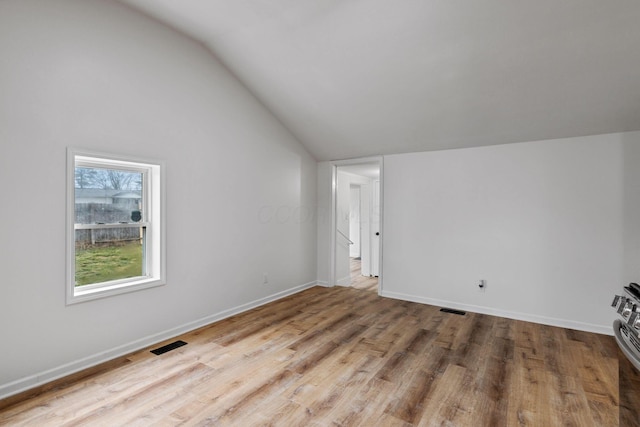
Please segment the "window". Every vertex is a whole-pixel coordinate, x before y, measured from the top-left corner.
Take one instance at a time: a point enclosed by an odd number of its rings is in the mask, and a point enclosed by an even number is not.
[[[67,181],[67,304],[163,285],[165,281],[164,218],[162,163],[83,151],[69,148],[68,152]]]

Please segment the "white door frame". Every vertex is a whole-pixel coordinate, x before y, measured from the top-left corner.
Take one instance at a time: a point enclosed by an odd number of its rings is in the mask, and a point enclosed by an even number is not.
[[[357,257],[362,257],[362,214],[361,210],[362,200],[362,185],[350,183],[350,214],[349,219],[350,223],[349,232],[349,237],[353,242],[349,249],[350,257],[356,256]],[[354,194],[357,194],[357,204],[354,204]],[[357,250],[357,254],[354,255],[355,251]],[[358,228],[354,227],[355,224]]]
[[[337,230],[336,226],[337,222],[337,172],[339,166],[346,166],[367,163],[378,163],[380,171],[380,191],[379,234],[379,263],[378,286],[378,295],[383,291],[383,247],[384,235],[383,228],[384,194],[383,177],[384,173],[383,166],[383,156],[376,156],[370,157],[354,159],[335,161],[331,161],[332,190],[331,205],[331,229],[330,260],[330,286],[337,286],[336,267],[336,238]]]

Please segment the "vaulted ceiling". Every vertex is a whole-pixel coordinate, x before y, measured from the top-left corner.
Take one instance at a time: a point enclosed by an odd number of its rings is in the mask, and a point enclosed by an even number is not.
[[[625,131],[640,130],[640,1],[636,0],[170,0],[120,0],[204,43],[282,123],[320,160],[353,158],[373,155],[478,146]]]

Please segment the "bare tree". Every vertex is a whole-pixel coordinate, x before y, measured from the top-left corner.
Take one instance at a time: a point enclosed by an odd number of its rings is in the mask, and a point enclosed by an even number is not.
[[[134,175],[133,173],[116,170],[109,169],[105,171],[107,180],[109,184],[109,188],[117,190],[123,190],[130,189],[129,187],[133,179]]]
[[[122,190],[140,190],[142,185],[142,174],[135,172],[131,172],[112,169],[88,168],[75,168],[75,184],[76,188],[92,188]]]
[[[90,168],[80,168],[76,167],[75,170],[75,188],[94,188],[95,181],[97,176],[97,170]]]

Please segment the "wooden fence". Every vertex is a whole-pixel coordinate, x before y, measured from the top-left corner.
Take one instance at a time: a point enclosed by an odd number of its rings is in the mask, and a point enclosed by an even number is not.
[[[75,206],[75,223],[80,224],[105,224],[132,223],[132,212],[137,207],[118,204],[92,203],[77,203]],[[124,228],[92,229],[75,230],[75,238],[76,246],[84,248],[94,245],[110,245],[141,240],[141,232],[140,228],[122,227]]]

